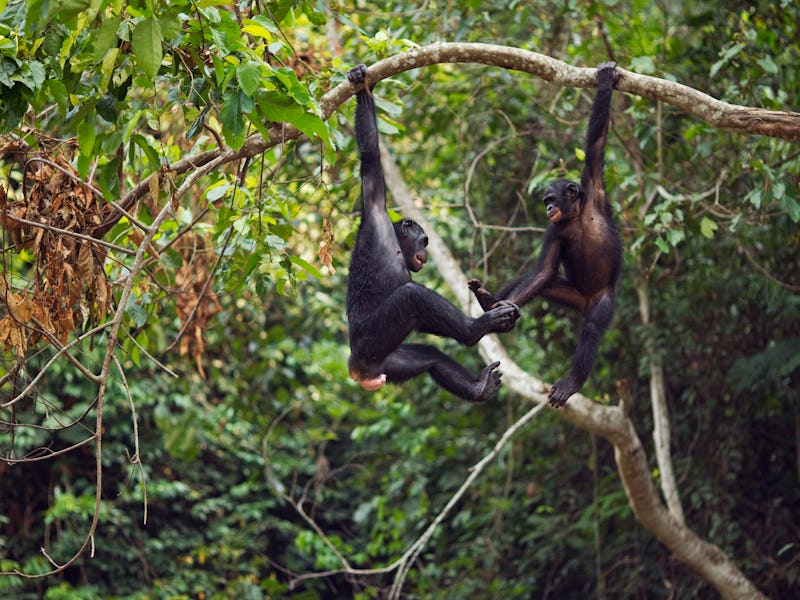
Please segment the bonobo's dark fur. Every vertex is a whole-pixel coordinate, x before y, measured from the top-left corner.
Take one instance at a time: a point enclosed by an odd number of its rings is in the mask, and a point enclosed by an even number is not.
[[[588,127],[585,152],[585,162],[580,184],[566,180],[558,180],[548,186],[543,198],[550,224],[545,232],[538,264],[532,271],[503,288],[494,296],[476,279],[468,283],[484,309],[489,309],[498,301],[507,301],[522,306],[538,295],[578,311],[585,317],[577,348],[572,358],[570,373],[550,390],[550,403],[554,406],[563,406],[571,395],[577,392],[585,382],[597,357],[599,343],[613,316],[616,284],[622,264],[621,243],[611,208],[604,189],[603,174],[604,149],[607,139],[612,92],[618,80],[615,63],[607,62],[598,66],[597,74],[598,90],[593,105]],[[559,275],[559,265],[564,267],[564,276]]]
[[[512,303],[503,302],[476,318],[467,317],[453,304],[435,292],[411,281],[410,271],[418,271],[426,261],[427,236],[419,225],[409,219],[392,225],[386,209],[384,176],[380,160],[374,100],[366,82],[366,67],[361,65],[348,72],[348,80],[363,87],[357,92],[356,134],[361,160],[362,197],[363,205],[361,222],[351,260],[347,296],[347,308],[351,353],[349,368],[350,376],[368,390],[378,389],[386,382],[401,382],[428,371],[437,383],[454,394],[469,401],[485,401],[494,394],[500,383],[499,362],[488,365],[476,379],[461,365],[436,348],[421,344],[402,344],[407,336],[414,330],[452,338],[466,345],[473,345],[486,333],[510,330],[520,313]]]

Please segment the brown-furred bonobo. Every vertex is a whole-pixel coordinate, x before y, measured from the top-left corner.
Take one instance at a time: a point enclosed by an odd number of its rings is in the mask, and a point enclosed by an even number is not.
[[[561,406],[583,386],[596,360],[599,344],[613,317],[616,284],[622,266],[622,247],[616,223],[604,187],[603,173],[604,151],[607,139],[612,92],[619,79],[615,62],[599,64],[597,71],[598,90],[593,103],[586,137],[585,158],[580,184],[567,180],[557,180],[546,188],[543,199],[550,222],[544,236],[537,267],[492,295],[479,280],[470,280],[469,285],[483,308],[488,310],[499,301],[509,301],[521,307],[538,295],[579,312],[585,317],[577,347],[572,357],[570,373],[553,386],[549,393],[552,406]],[[558,271],[563,265],[563,277]]]
[[[473,345],[487,333],[510,330],[519,316],[518,308],[509,302],[500,302],[477,318],[467,317],[452,303],[437,293],[411,280],[410,272],[421,269],[427,258],[426,247],[429,240],[421,227],[411,219],[392,224],[387,212],[384,176],[380,158],[374,99],[366,78],[366,66],[360,65],[348,73],[349,81],[358,86],[355,128],[361,163],[362,216],[351,259],[346,302],[351,353],[348,365],[350,376],[366,390],[377,390],[387,382],[402,382],[427,371],[440,386],[465,400],[479,402],[489,399],[500,385],[499,362],[491,363],[475,378],[461,365],[433,346],[422,344],[402,344],[413,330],[452,338],[465,345]]]

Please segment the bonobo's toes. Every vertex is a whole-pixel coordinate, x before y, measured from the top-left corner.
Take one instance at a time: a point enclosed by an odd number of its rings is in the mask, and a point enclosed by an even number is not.
[[[483,369],[477,383],[478,388],[478,392],[474,398],[474,402],[484,402],[494,396],[500,386],[502,374],[497,368],[501,365],[499,361],[495,361]]]
[[[493,310],[498,310],[503,309],[500,313],[500,319],[497,332],[502,333],[508,332],[514,329],[517,320],[519,319],[520,315],[519,309],[516,304],[508,301],[499,301],[493,306]]]
[[[468,281],[468,285],[484,311],[490,310],[495,304],[495,299],[491,292],[490,292],[485,288],[480,280],[476,279],[472,279]]]
[[[483,285],[481,281],[477,279],[472,279],[468,280],[468,287],[474,292],[483,287]]]
[[[607,62],[600,63],[597,68],[599,71],[604,70],[611,69],[615,69],[617,65],[616,62],[612,61],[605,61]]]
[[[357,85],[363,83],[366,79],[367,70],[366,65],[360,64],[348,71],[347,77],[350,82]]]

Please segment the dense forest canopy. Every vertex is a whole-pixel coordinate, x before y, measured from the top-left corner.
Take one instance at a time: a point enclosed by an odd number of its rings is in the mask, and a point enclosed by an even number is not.
[[[789,2],[439,2],[409,3],[189,0],[0,0],[0,224],[3,258],[0,299],[0,594],[23,598],[300,598],[791,597],[800,595],[800,117],[797,111],[800,8]],[[348,69],[365,62],[374,81],[392,214],[418,219],[430,236],[431,262],[414,277],[468,309],[466,278],[479,277],[494,289],[533,266],[546,220],[540,194],[552,179],[579,176],[596,65],[615,60],[623,74],[613,99],[605,178],[622,236],[625,257],[615,317],[583,393],[558,411],[544,407],[547,385],[565,374],[579,321],[561,308],[534,299],[513,331],[470,348],[421,335],[475,371],[500,358],[506,383],[495,400],[475,406],[442,392],[428,377],[367,393],[348,378],[344,297],[361,193]]]

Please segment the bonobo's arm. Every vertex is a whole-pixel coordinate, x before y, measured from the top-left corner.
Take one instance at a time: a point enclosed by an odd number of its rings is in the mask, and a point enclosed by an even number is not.
[[[357,103],[355,118],[356,137],[360,155],[360,172],[362,184],[362,192],[365,215],[369,212],[385,213],[385,184],[382,166],[380,161],[379,142],[374,99],[368,84],[366,66],[362,64],[348,71],[348,80],[356,86],[362,86],[356,95]]]
[[[604,62],[598,66],[596,75],[598,86],[598,90],[594,100],[587,130],[585,150],[585,162],[581,182],[587,201],[591,201],[599,208],[603,208],[605,204],[605,196],[603,182],[604,149],[607,139],[612,92],[619,79],[619,75],[616,71],[616,62]]]
[[[494,296],[488,289],[484,287],[480,280],[474,279],[469,280],[468,284],[479,303],[484,310],[488,310],[501,301],[507,301],[518,307],[524,306],[544,288],[553,278],[557,272],[559,264],[561,248],[561,239],[556,229],[551,225],[546,232],[544,238],[537,268],[503,288]]]

